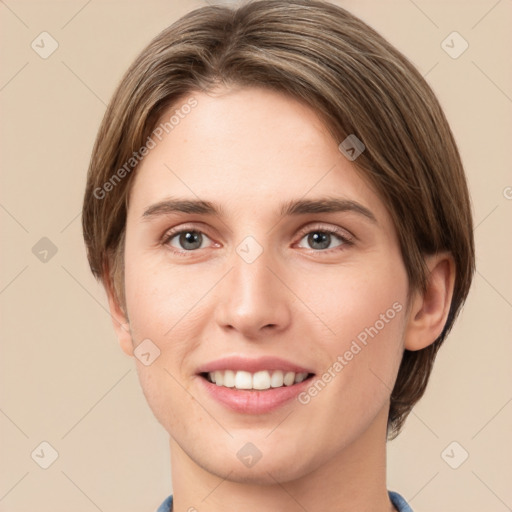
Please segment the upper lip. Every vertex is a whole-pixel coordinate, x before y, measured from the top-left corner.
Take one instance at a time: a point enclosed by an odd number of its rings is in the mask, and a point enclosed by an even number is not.
[[[236,356],[229,356],[206,363],[197,369],[197,373],[205,373],[224,370],[245,371],[252,373],[264,370],[278,370],[299,373],[313,373],[312,371],[299,365],[281,358],[270,356],[265,356],[257,358],[251,358]]]

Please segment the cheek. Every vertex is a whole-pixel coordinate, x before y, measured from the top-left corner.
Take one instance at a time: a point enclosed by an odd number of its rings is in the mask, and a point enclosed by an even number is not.
[[[127,254],[125,261],[125,282],[127,306],[133,342],[137,345],[144,340],[149,339],[158,347],[159,355],[149,366],[136,359],[135,361],[142,390],[150,407],[158,420],[170,431],[184,431],[190,419],[189,411],[195,411],[197,405],[188,390],[190,383],[188,356],[196,348],[199,337],[194,330],[200,327],[197,316],[199,310],[198,302],[212,284],[198,282],[193,286],[188,275],[159,261],[153,261],[142,254]],[[202,416],[194,418],[195,423],[202,421]]]
[[[338,393],[353,397],[357,396],[368,403],[384,400],[391,392],[402,355],[408,285],[408,280],[405,268],[399,259],[387,258],[380,258],[372,265],[368,265],[364,269],[348,268],[338,268],[324,276],[316,276],[315,287],[309,286],[308,305],[322,320],[316,335],[312,333],[316,345],[326,356],[324,360],[325,370],[337,376],[331,380]],[[325,326],[329,329],[327,336]]]
[[[152,336],[160,340],[170,339],[180,327],[180,323],[194,313],[194,307],[208,289],[207,283],[194,282],[186,272],[180,271],[180,267],[172,268],[163,261],[158,261],[159,258],[147,258],[134,254],[130,255],[127,250],[125,266],[125,282],[127,307],[130,319],[130,324],[135,340]]]
[[[308,298],[305,302],[309,309],[317,315],[329,332],[328,336],[317,339],[327,348],[361,336],[361,340],[370,335],[368,331],[375,335],[375,329],[379,332],[379,336],[387,331],[396,334],[401,331],[406,304],[408,281],[404,266],[396,263],[381,261],[361,268],[343,267],[334,268],[328,272],[322,271],[303,280],[299,294]]]

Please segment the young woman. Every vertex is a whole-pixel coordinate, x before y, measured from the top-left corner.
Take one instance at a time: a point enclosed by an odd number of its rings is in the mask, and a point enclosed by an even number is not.
[[[130,67],[110,102],[92,154],[83,209],[83,228],[91,269],[105,287],[121,349],[135,358],[142,388],[154,415],[170,435],[173,494],[159,507],[159,512],[210,511],[411,511],[404,498],[386,487],[386,440],[397,436],[410,410],[424,393],[436,354],[467,296],[474,268],[472,218],[466,181],[454,138],[432,90],[407,59],[366,24],[343,9],[324,1],[260,0],[235,8],[209,6],[189,13],[157,36]]]

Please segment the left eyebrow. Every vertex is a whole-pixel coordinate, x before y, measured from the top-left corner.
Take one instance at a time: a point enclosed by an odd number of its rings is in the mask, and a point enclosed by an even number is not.
[[[369,209],[357,202],[350,200],[339,198],[331,198],[328,197],[311,200],[293,200],[283,204],[280,211],[282,217],[306,214],[321,213],[352,212],[359,214],[367,218],[373,222],[377,223],[376,217]]]
[[[357,202],[341,198],[323,197],[314,199],[291,200],[282,204],[280,210],[281,217],[290,216],[295,216],[307,214],[322,213],[353,212],[363,216],[377,224],[376,216],[366,207]],[[142,216],[143,220],[149,220],[153,218],[178,212],[179,213],[207,215],[211,215],[219,217],[226,217],[222,207],[209,201],[190,199],[176,199],[170,198],[149,206],[144,212]]]

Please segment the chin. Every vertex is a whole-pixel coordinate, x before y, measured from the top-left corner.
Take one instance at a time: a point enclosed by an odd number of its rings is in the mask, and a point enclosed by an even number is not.
[[[274,485],[278,482],[283,483],[299,479],[305,476],[311,471],[314,464],[304,455],[298,456],[297,451],[293,450],[288,453],[284,453],[276,448],[262,453],[260,458],[254,462],[252,466],[247,466],[239,459],[243,459],[243,455],[239,457],[236,452],[227,458],[225,453],[206,458],[195,458],[195,462],[206,471],[223,479],[237,483],[252,484],[260,486]],[[193,454],[188,454],[193,458]]]

